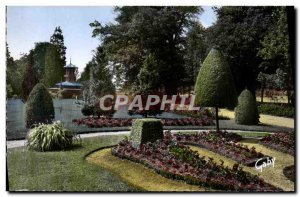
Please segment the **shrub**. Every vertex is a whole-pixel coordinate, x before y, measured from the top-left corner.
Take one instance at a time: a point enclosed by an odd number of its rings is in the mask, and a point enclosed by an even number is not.
[[[85,104],[81,110],[81,111],[84,116],[88,116],[93,115],[94,107],[91,105],[89,105]]]
[[[30,92],[26,105],[26,118],[25,116],[26,127],[28,128],[35,124],[42,123],[51,123],[52,119],[54,119],[54,112],[53,101],[50,94],[46,88],[42,83],[38,83],[38,84],[34,86],[33,90]]]
[[[296,109],[292,106],[287,104],[283,104],[267,103],[260,103],[258,107],[259,113],[264,114],[266,114],[276,116],[281,116],[285,117],[294,118],[295,110]]]
[[[52,124],[41,124],[34,128],[30,130],[28,135],[27,138],[28,142],[27,143],[28,148],[31,149],[38,151],[63,150],[72,146],[73,144],[73,140],[78,138],[71,131],[65,128],[61,122],[55,122]]]
[[[136,119],[133,123],[132,129],[131,131],[130,138],[134,146],[137,147],[147,142],[153,142],[157,140],[158,139],[162,139],[163,137],[163,129],[162,124],[160,119],[153,119],[148,118],[146,119]]]
[[[202,66],[199,72],[195,86],[195,93],[196,95],[195,100],[195,104],[207,107],[235,107],[237,102],[237,97],[232,75],[229,67],[221,53],[217,49],[212,49],[204,61]]]
[[[259,121],[259,115],[257,107],[256,99],[249,90],[245,89],[240,95],[238,99],[238,105],[235,109],[235,121],[237,124],[248,125],[257,125]]]

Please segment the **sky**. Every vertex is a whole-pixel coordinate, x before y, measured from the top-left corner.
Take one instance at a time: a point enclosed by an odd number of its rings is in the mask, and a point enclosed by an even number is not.
[[[95,20],[105,24],[110,22],[114,22],[115,15],[113,11],[113,7],[107,6],[92,6],[82,7],[70,6],[66,7],[50,6],[7,6],[7,35],[6,39],[8,44],[11,55],[14,59],[19,59],[22,53],[28,53],[30,49],[34,48],[34,44],[37,42],[49,42],[50,38],[54,31],[55,27],[60,26],[63,32],[65,45],[67,48],[66,53],[67,65],[72,58],[72,64],[75,64],[78,68],[80,73],[82,72],[87,63],[91,60],[93,53],[92,51],[97,47],[100,41],[96,38],[92,38],[92,28],[88,25]],[[209,6],[203,6],[204,12],[199,18],[199,19],[204,27],[210,27],[216,20],[216,16],[211,7]]]

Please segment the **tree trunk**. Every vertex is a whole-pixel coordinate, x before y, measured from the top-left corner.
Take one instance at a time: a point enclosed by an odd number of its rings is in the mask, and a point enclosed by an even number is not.
[[[261,103],[263,103],[264,89],[265,88],[261,88]]]
[[[216,131],[219,132],[219,122],[218,111],[218,107],[215,107],[216,111]]]

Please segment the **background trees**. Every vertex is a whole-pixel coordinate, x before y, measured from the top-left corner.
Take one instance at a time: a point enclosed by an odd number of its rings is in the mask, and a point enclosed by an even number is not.
[[[21,95],[22,99],[26,101],[31,91],[35,85],[39,82],[38,75],[38,74],[35,68],[34,69],[34,64],[33,51],[30,51],[29,55],[28,56],[28,64],[26,68],[26,70],[23,78],[22,85],[22,93]]]
[[[192,23],[196,18],[198,14],[202,12],[201,7],[153,7],[149,6],[145,7],[124,7],[115,7],[115,12],[117,13],[116,24],[102,25],[96,21],[90,24],[94,29],[93,36],[98,37],[102,40],[104,49],[108,55],[108,59],[112,64],[114,68],[114,73],[117,82],[123,80],[122,87],[126,87],[129,83],[135,91],[144,82],[143,77],[147,75],[147,65],[149,66],[147,58],[152,61],[159,62],[160,66],[155,67],[151,72],[158,76],[158,79],[151,78],[151,80],[158,80],[162,82],[153,86],[156,82],[148,81],[153,91],[164,87],[166,94],[176,94],[184,75],[184,47],[186,28],[190,27]],[[136,80],[137,75],[141,76],[140,80]]]

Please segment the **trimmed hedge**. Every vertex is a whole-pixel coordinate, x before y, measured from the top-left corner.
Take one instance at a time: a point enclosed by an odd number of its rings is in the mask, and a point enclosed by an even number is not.
[[[140,147],[142,143],[143,144],[147,142],[154,142],[159,139],[162,139],[163,137],[163,128],[162,123],[160,119],[153,119],[148,118],[146,119],[136,119],[133,123],[131,132],[130,136],[130,140],[132,141],[134,147]]]
[[[30,93],[28,99],[26,103],[26,113],[25,117],[26,127],[29,128],[33,125],[35,124],[42,123],[51,123],[54,118],[54,110],[53,101],[50,94],[46,88],[42,83],[38,83],[38,84],[34,86],[34,87]]]
[[[256,99],[248,89],[245,89],[240,95],[238,99],[238,105],[235,109],[235,121],[237,124],[248,125],[257,125],[259,122],[259,115],[257,107]]]
[[[292,106],[287,104],[283,104],[267,103],[260,103],[258,107],[259,113],[264,114],[272,115],[275,116],[279,116],[291,118],[294,118],[295,114],[295,108]]]

